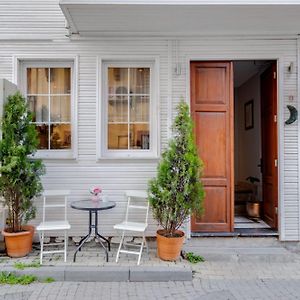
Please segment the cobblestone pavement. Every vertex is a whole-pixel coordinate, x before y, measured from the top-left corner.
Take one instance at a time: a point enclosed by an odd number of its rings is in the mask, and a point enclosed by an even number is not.
[[[296,262],[285,263],[223,262],[204,262],[195,267],[195,275],[192,282],[128,282],[98,283],[90,282],[86,283],[80,282],[57,282],[45,284],[41,283],[35,283],[28,286],[0,286],[0,300],[21,299],[37,300],[50,299],[88,299],[155,299],[209,299],[213,300],[234,299],[300,299],[300,263]]]
[[[194,239],[189,242],[189,250],[205,255],[206,261],[192,266],[194,273],[194,279],[190,282],[70,282],[36,283],[26,286],[15,285],[11,286],[4,285],[0,286],[0,300],[13,300],[74,299],[86,300],[99,299],[140,299],[144,300],[151,299],[206,299],[210,300],[241,299],[300,299],[300,243],[286,245],[274,239],[223,239]],[[95,245],[88,247],[79,255],[77,264],[94,265],[102,265],[103,255],[95,255]],[[155,256],[155,249],[151,248],[149,255],[143,255],[143,265],[167,265],[168,263],[162,262]],[[123,256],[120,264],[136,265],[136,258]],[[61,258],[55,256],[46,261],[46,264],[55,265],[63,264]],[[17,260],[1,257],[0,270],[2,265],[13,265]],[[38,259],[38,251],[34,251],[30,256],[20,261],[29,262]],[[180,260],[169,265],[176,264],[183,265],[190,264],[185,261]],[[111,265],[115,264],[113,260],[114,253],[111,253]],[[68,264],[72,264],[72,254],[68,259]]]

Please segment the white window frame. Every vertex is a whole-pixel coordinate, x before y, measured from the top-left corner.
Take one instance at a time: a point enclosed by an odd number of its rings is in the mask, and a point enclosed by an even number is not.
[[[158,58],[153,59],[137,58],[121,58],[114,58],[108,59],[98,58],[98,78],[97,121],[97,159],[135,159],[142,158],[157,159],[159,156],[159,136],[158,132],[159,126],[159,120],[158,101],[159,97],[158,90],[158,84],[159,80],[158,71]],[[141,68],[150,68],[150,82],[149,125],[150,145],[150,149],[108,149],[108,71],[108,67]]]
[[[27,98],[27,74],[26,69],[31,67],[36,68],[71,68],[71,137],[71,149],[44,149],[38,150],[34,155],[35,158],[48,159],[76,159],[78,154],[77,129],[77,85],[78,59],[77,57],[67,58],[54,58],[42,57],[44,58],[38,57],[15,57],[14,71],[14,75],[15,81],[20,89],[23,95]]]

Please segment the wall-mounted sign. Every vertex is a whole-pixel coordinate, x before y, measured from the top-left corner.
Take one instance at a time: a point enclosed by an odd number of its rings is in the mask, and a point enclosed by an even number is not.
[[[285,124],[289,125],[295,122],[298,118],[298,113],[297,109],[293,106],[291,105],[287,105],[287,107],[290,113],[290,117],[285,121]]]

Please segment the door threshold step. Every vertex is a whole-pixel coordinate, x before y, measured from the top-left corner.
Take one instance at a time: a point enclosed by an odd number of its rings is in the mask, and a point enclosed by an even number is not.
[[[235,232],[192,232],[191,235],[191,237],[236,237],[240,236],[240,234]]]
[[[191,237],[277,237],[279,236],[278,232],[277,232],[270,230],[261,230],[243,229],[239,229],[233,232],[197,232],[191,233]]]
[[[240,234],[239,235],[239,236],[250,237],[270,237],[268,236],[275,237],[279,237],[278,232],[270,228],[235,228],[235,232]]]

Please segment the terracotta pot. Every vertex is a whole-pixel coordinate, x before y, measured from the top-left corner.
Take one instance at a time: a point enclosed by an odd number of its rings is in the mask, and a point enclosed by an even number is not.
[[[260,216],[260,203],[254,202],[247,202],[246,206],[247,210],[247,213],[249,217],[254,218],[259,218]]]
[[[158,230],[156,235],[157,239],[157,254],[160,259],[168,261],[173,261],[178,259],[183,245],[184,239],[184,232],[177,230],[176,233],[181,236],[177,237],[167,237],[163,236],[164,230]]]
[[[16,258],[25,256],[32,251],[32,244],[34,232],[35,228],[30,225],[26,225],[21,228],[25,231],[16,233],[12,233],[8,232],[5,230],[2,231],[2,235],[4,236],[7,255],[11,257]]]

